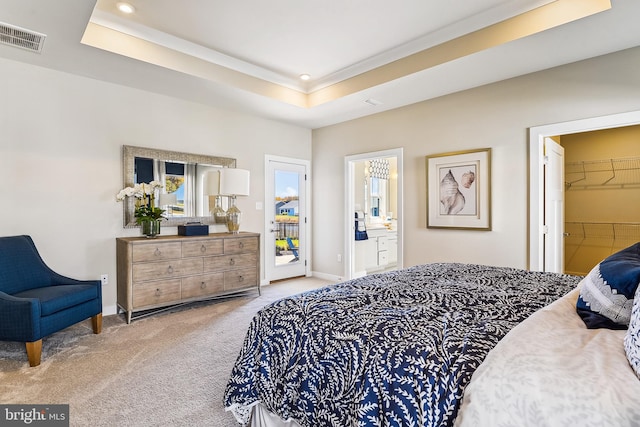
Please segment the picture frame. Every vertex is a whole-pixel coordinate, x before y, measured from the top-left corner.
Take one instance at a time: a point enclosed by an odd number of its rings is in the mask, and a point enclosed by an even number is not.
[[[427,196],[427,228],[439,228],[481,230],[489,231],[491,228],[491,148],[479,149],[444,153],[426,156]]]

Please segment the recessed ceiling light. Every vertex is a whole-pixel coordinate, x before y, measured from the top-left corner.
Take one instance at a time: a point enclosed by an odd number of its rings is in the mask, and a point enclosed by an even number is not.
[[[135,12],[135,7],[132,5],[128,3],[123,2],[119,2],[116,6],[120,11],[126,14],[131,14]]]
[[[306,81],[310,79],[312,77],[308,74],[301,74],[299,77],[301,80]]]

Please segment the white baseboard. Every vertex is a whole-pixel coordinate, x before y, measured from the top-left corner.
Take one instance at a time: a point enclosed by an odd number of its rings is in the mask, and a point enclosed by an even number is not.
[[[103,306],[103,316],[112,315],[118,314],[117,313],[117,305],[111,305],[109,306]]]
[[[336,282],[339,282],[344,280],[344,278],[340,276],[319,272],[314,271],[313,273],[312,271],[312,277],[316,277],[324,280],[328,280]]]

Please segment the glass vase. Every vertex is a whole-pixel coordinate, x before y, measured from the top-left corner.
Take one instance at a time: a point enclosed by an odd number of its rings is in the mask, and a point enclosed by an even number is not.
[[[148,238],[156,238],[160,234],[161,228],[161,220],[151,220],[147,221],[143,221],[141,224],[141,230],[142,234]]]

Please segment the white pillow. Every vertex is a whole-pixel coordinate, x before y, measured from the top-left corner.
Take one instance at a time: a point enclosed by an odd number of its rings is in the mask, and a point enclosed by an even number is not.
[[[628,361],[638,377],[640,379],[640,286],[635,294],[634,299],[629,326],[624,339],[624,346]]]

